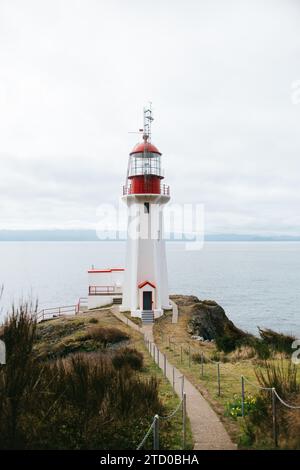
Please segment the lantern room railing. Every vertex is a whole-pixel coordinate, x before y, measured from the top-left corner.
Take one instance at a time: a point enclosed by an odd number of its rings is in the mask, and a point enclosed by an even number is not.
[[[132,186],[133,185],[124,185],[123,188],[123,196],[134,194],[156,194],[158,194],[150,191],[141,193],[139,192],[133,191]],[[170,189],[169,185],[163,184],[161,184],[160,187],[160,193],[157,193],[159,194],[167,196],[170,196]]]

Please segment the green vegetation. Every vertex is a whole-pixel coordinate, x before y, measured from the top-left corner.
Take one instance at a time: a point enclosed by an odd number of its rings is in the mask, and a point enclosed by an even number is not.
[[[242,400],[241,396],[235,395],[234,395],[233,399],[226,404],[226,408],[225,415],[230,417],[236,419],[239,417],[242,417]],[[244,415],[246,416],[254,412],[257,402],[257,398],[250,394],[246,394],[244,400]]]
[[[294,336],[278,333],[270,329],[266,329],[258,328],[260,337],[259,338],[249,334],[245,334],[237,339],[235,334],[228,331],[228,333],[222,336],[216,338],[216,345],[218,350],[225,353],[229,353],[246,346],[252,348],[259,359],[268,359],[274,356],[274,354],[279,353],[290,355],[291,353],[291,345],[296,338]]]
[[[291,351],[291,346],[294,340],[296,339],[295,336],[282,334],[283,333],[278,333],[270,329],[265,329],[259,328],[259,332],[260,336],[266,345],[267,344],[271,350],[290,355]]]
[[[155,414],[169,415],[180,401],[146,350],[142,336],[129,328],[113,316],[108,309],[69,318],[53,320],[36,325],[29,314],[31,308],[25,305],[15,309],[6,321],[0,333],[6,344],[7,352],[7,364],[0,369],[0,448],[5,449],[135,449],[145,435]],[[160,424],[160,445],[162,449],[181,449],[182,427],[180,410],[172,420],[162,420]],[[187,448],[192,448],[191,432],[188,425]],[[150,435],[144,448],[152,448],[152,440]]]
[[[298,371],[295,365],[290,362],[273,360],[264,362],[264,367],[256,368],[256,375],[260,386],[267,388],[275,388],[281,397],[289,403],[300,406],[300,398],[299,394],[300,386],[297,380]],[[244,423],[244,437],[249,445],[261,447],[262,445],[269,448],[274,446],[272,432],[270,425],[272,418],[271,391],[263,391],[257,395],[256,405],[248,416]],[[276,410],[278,437],[279,446],[282,448],[299,449],[300,443],[300,410],[291,410],[278,404]]]
[[[119,328],[109,326],[108,319],[111,315],[109,310],[101,311],[101,316],[98,320],[94,315],[90,318],[89,316],[79,316],[75,318],[69,318],[57,319],[40,323],[37,328],[36,340],[34,347],[35,353],[42,359],[48,358],[52,359],[61,357],[65,357],[71,353],[80,352],[92,352],[102,350],[117,344],[125,344],[129,341],[129,337],[128,333]]]
[[[293,337],[280,334],[267,330],[260,330],[260,339],[250,335],[244,338],[245,342],[233,350],[229,348],[220,348],[220,343],[208,341],[204,342],[192,339],[188,331],[188,325],[190,317],[184,308],[179,308],[179,319],[177,324],[172,324],[169,316],[163,316],[155,322],[154,333],[155,340],[161,351],[165,352],[170,362],[183,372],[187,377],[200,391],[209,402],[220,417],[232,438],[242,448],[270,448],[274,447],[272,432],[272,403],[270,392],[259,392],[258,386],[276,388],[280,396],[286,397],[287,403],[300,404],[299,387],[300,376],[297,372],[297,367],[292,365],[290,357]],[[279,444],[281,448],[300,448],[300,441],[295,434],[300,435],[300,410],[290,411],[284,408],[278,401],[277,405],[279,420]],[[241,417],[241,375],[248,379],[245,383],[245,418]],[[220,397],[218,393],[217,362],[220,362],[220,378],[221,382]]]

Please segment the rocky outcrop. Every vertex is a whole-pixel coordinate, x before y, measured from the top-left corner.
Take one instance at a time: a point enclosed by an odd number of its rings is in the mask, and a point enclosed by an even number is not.
[[[187,324],[188,328],[188,332],[192,335],[203,337],[204,340],[217,340],[221,338],[227,338],[234,342],[242,339],[249,335],[236,327],[232,321],[227,316],[223,308],[214,301],[210,300],[200,300],[195,296],[184,296],[179,295],[171,297],[178,305],[180,314],[181,311],[190,317]]]

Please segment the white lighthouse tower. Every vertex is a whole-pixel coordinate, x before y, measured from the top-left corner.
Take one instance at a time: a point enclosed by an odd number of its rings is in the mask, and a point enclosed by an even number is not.
[[[125,311],[130,311],[132,316],[139,317],[145,322],[150,322],[163,313],[163,309],[170,309],[168,290],[167,268],[165,246],[165,241],[163,235],[163,207],[170,199],[169,187],[162,183],[164,178],[161,166],[161,153],[151,142],[151,123],[153,119],[151,108],[144,109],[144,118],[143,141],[135,146],[131,152],[129,158],[126,182],[123,188],[123,199],[128,208],[128,220],[126,262],[124,277],[122,304],[120,310]]]

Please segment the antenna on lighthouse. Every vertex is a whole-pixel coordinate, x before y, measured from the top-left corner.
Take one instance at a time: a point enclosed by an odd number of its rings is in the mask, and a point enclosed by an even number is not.
[[[152,115],[152,104],[153,103],[149,102],[149,107],[144,107],[144,131],[143,138],[145,142],[149,141],[150,143],[151,139],[151,126],[152,122],[154,119]]]

